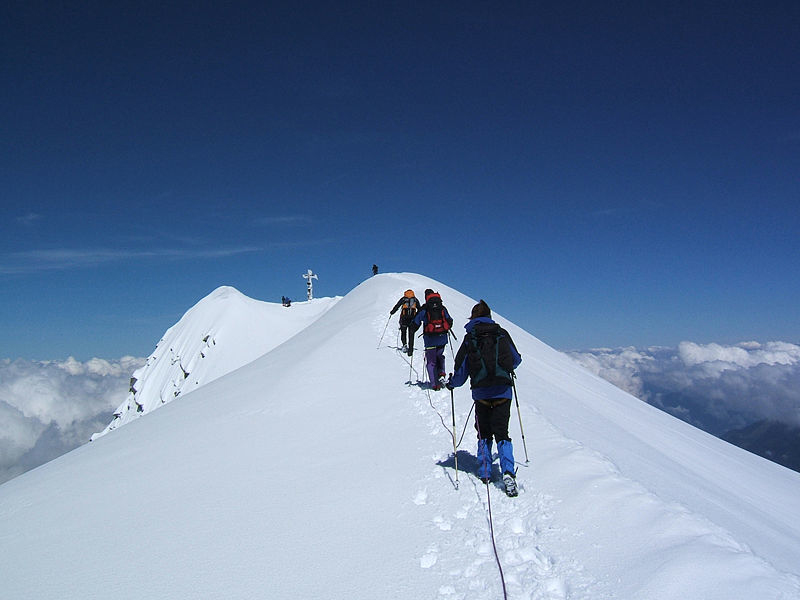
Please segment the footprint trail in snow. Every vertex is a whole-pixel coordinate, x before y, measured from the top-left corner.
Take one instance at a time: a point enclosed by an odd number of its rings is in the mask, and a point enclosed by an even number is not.
[[[512,499],[505,495],[500,482],[493,481],[489,486],[497,558],[492,544],[486,486],[475,476],[475,432],[465,421],[470,414],[471,399],[456,392],[454,398],[459,461],[458,490],[455,484],[450,397],[448,390],[432,391],[421,381],[423,372],[421,352],[415,355],[410,366],[408,357],[390,345],[382,350],[396,352],[398,357],[398,392],[401,399],[403,389],[430,436],[429,452],[431,469],[421,474],[416,489],[410,492],[408,500],[425,514],[430,526],[430,537],[427,545],[420,549],[419,564],[421,569],[437,571],[441,577],[440,597],[448,599],[503,599],[503,583],[497,561],[498,557],[502,567],[508,598],[559,600],[580,597],[591,586],[580,573],[580,568],[566,560],[558,560],[547,553],[543,533],[552,528],[550,509],[555,500],[535,491],[532,472],[523,468],[519,475],[520,495]],[[471,550],[472,560],[464,562],[464,548]],[[411,382],[407,378],[412,365]]]

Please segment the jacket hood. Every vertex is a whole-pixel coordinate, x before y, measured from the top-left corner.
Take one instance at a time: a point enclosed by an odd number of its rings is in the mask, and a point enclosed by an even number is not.
[[[477,317],[479,318],[471,319],[464,327],[467,332],[471,332],[477,324],[484,323],[489,324],[493,324],[495,323],[491,318],[487,317]]]

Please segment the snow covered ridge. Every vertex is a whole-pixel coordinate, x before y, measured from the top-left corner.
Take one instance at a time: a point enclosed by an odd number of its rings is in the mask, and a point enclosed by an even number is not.
[[[489,499],[492,526],[510,600],[796,600],[800,595],[800,475],[725,443],[621,391],[502,317],[503,299],[485,295],[497,321],[511,333],[523,358],[515,380],[530,461],[526,463],[516,413],[508,429],[515,443],[520,495],[508,499],[496,481],[485,487],[477,478],[469,389],[435,393],[419,385],[420,352],[410,359],[397,350],[397,318],[387,314],[405,289],[439,291],[453,318],[459,340],[475,299],[429,278],[412,274],[381,274],[364,281],[312,323],[267,353],[114,432],[0,486],[0,595],[4,600],[277,599],[369,599],[496,600],[504,597],[489,528]],[[451,405],[459,433],[466,432],[457,453],[461,486],[455,488]]]
[[[251,299],[231,286],[221,286],[197,303],[173,326],[167,330],[144,365],[131,375],[128,398],[116,409],[113,419],[103,431],[96,433],[91,437],[93,441],[115,429],[174,400],[254,360],[282,343],[312,323],[333,306],[340,298],[321,298],[303,302],[294,302],[291,307]]]

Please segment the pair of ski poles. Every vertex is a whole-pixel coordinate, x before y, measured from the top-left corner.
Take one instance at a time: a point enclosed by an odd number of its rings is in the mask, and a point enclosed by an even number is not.
[[[452,436],[454,452],[455,478],[455,486],[458,490],[459,479],[458,481],[458,461],[457,454],[456,427],[454,403],[454,388],[450,388],[451,404],[452,428]],[[511,375],[512,387],[519,420],[520,429],[526,461],[524,462],[529,463],[529,459],[523,425],[521,417],[521,412],[515,383],[516,375],[512,370]]]

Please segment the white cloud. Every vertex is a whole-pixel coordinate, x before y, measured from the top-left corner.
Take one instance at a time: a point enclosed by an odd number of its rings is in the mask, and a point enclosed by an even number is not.
[[[261,252],[265,249],[254,246],[241,246],[205,249],[189,248],[167,248],[151,250],[135,250],[100,248],[34,250],[0,255],[0,274],[18,274],[86,268],[90,268],[120,262],[138,261],[151,259],[168,260],[194,260],[208,258],[225,258],[238,255]]]
[[[72,375],[78,375],[121,376],[128,376],[137,368],[141,365],[142,359],[129,356],[125,356],[117,361],[113,362],[98,358],[93,358],[83,364],[70,356],[66,361],[53,363],[58,367]]]
[[[311,224],[312,220],[309,216],[303,215],[286,215],[282,216],[275,216],[263,217],[256,219],[255,223],[259,225],[272,226],[270,225],[283,226],[299,226]]]
[[[732,346],[683,342],[676,347],[598,349],[568,353],[591,371],[641,399],[717,435],[765,418],[800,426],[800,346],[785,342],[746,342]],[[71,358],[61,361],[0,360],[0,483],[72,449],[88,440],[91,434],[102,429],[109,422],[114,410],[126,399],[131,374],[144,363],[144,359],[127,356],[117,360],[94,359],[84,362]]]
[[[16,222],[24,226],[29,227],[41,220],[41,215],[33,212],[29,212],[24,215],[17,217]]]
[[[747,342],[731,346],[682,342],[677,348],[619,349],[603,349],[568,353],[589,370],[636,396],[717,435],[765,418],[800,426],[800,346],[780,341],[767,343]]]
[[[638,373],[641,369],[641,363],[654,360],[652,357],[633,348],[623,348],[618,350],[604,349],[597,349],[583,353],[571,353],[573,357],[578,359],[586,368],[624,390],[638,397],[644,394],[643,383]]]
[[[63,361],[0,360],[0,479],[0,483],[43,463],[88,441],[91,434],[104,426],[110,419],[114,410],[126,397],[131,373],[143,364],[145,360],[128,356],[118,360],[92,359],[84,363],[71,358]]]
[[[749,368],[761,364],[773,365],[777,364],[790,365],[800,363],[800,346],[782,342],[770,342],[763,346],[755,342],[747,342],[734,346],[723,346],[716,344],[701,345],[690,342],[680,342],[678,349],[678,355],[687,366],[693,366],[708,363],[723,363],[723,369]]]

